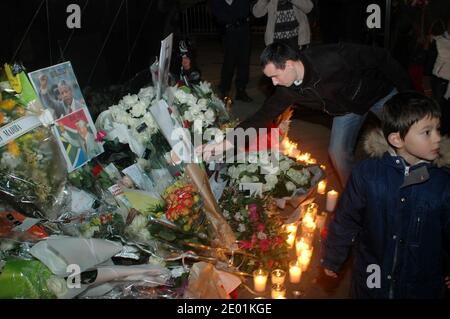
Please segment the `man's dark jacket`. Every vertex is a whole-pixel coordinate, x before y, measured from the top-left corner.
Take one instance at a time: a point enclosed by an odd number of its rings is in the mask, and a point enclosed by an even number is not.
[[[305,72],[302,84],[298,86],[285,87],[279,86],[272,96],[268,98],[260,110],[254,116],[238,125],[244,128],[252,127],[259,128],[265,127],[278,116],[288,107],[295,104],[323,111],[333,116],[349,113],[364,114],[379,100],[387,95],[396,87],[399,92],[410,89],[410,81],[407,74],[399,63],[395,61],[386,49],[354,44],[341,43],[313,47],[300,53],[300,60],[304,64]]]

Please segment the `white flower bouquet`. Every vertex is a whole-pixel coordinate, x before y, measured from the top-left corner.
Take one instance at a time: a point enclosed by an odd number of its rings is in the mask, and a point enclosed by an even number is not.
[[[229,180],[230,184],[258,183],[262,183],[262,191],[264,195],[271,195],[275,198],[286,199],[291,199],[308,193],[323,176],[323,172],[320,167],[312,166],[304,166],[281,154],[277,154],[278,160],[270,163],[262,160],[266,156],[262,157],[260,153],[255,152],[248,154],[248,161],[245,163],[229,165],[227,175],[223,178]],[[265,153],[269,156],[266,158],[272,158],[270,153]]]
[[[101,113],[98,118],[96,123],[97,129],[105,131],[107,134],[106,138],[111,140],[118,138],[121,143],[129,144],[131,149],[140,157],[145,149],[151,142],[152,137],[159,131],[158,126],[148,109],[156,99],[156,93],[154,88],[150,86],[140,90],[138,94],[133,95],[129,94],[123,97],[118,104],[112,106],[107,110]]]

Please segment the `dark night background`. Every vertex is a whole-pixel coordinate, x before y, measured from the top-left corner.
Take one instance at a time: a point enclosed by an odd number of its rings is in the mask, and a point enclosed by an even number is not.
[[[21,61],[28,72],[65,61],[71,60],[81,87],[103,87],[113,84],[124,83],[140,71],[146,69],[159,53],[160,41],[173,31],[177,39],[185,35],[194,39],[196,35],[182,29],[181,16],[185,9],[199,4],[208,6],[210,1],[187,0],[51,0],[8,0],[0,2],[0,28],[2,32],[0,50],[0,61]],[[309,18],[314,33],[320,28],[318,36],[313,33],[313,41],[320,43],[348,41],[384,46],[384,30],[369,30],[365,27],[366,9],[368,3],[379,3],[384,11],[384,0],[313,0],[315,7]],[[394,56],[406,67],[409,63],[418,38],[417,26],[423,12],[419,9],[405,6],[403,1],[393,0],[390,38],[390,49]],[[450,0],[431,0],[424,18],[424,29],[428,30],[435,18],[444,17],[450,13]],[[67,6],[72,3],[78,4],[82,8],[81,28],[74,31],[66,27],[66,20],[69,15],[66,11]],[[39,7],[41,7],[20,49],[19,44]],[[265,19],[253,19],[253,24],[265,26]],[[384,16],[382,22],[384,26]]]

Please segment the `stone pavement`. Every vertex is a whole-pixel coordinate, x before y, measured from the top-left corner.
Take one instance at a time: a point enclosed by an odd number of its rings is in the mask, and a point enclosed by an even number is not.
[[[328,190],[334,189],[341,193],[342,189],[332,166],[329,160],[327,151],[332,119],[325,114],[305,109],[302,109],[295,114],[302,119],[293,119],[289,133],[289,138],[298,144],[301,151],[311,153],[313,157],[317,159],[318,163],[325,165],[328,183]],[[347,265],[340,279],[334,280],[324,277],[319,264],[320,237],[316,234],[314,254],[308,271],[303,274],[299,287],[287,286],[288,297],[292,297],[292,290],[301,290],[304,294],[302,298],[320,299],[327,298],[348,298],[350,282],[350,272]],[[242,120],[249,117],[260,108],[266,97],[263,84],[267,84],[259,64],[259,54],[264,49],[263,34],[254,34],[252,38],[252,50],[250,66],[250,80],[247,90],[248,94],[255,100],[251,103],[244,103],[236,100],[233,105],[233,114]],[[197,51],[197,63],[202,73],[202,78],[217,86],[219,82],[223,56],[220,39],[216,36],[197,36],[192,39]],[[319,205],[319,210],[325,211],[325,195],[316,195],[315,200]],[[253,296],[244,292],[240,297],[253,298]],[[270,289],[267,289],[266,297],[270,297]],[[251,282],[248,287],[253,287]]]

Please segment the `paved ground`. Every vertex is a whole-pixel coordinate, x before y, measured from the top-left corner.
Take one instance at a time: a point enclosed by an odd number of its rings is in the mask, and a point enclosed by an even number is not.
[[[328,183],[328,189],[334,189],[342,193],[342,188],[338,182],[336,174],[329,160],[327,152],[331,123],[332,119],[323,113],[302,109],[296,113],[296,118],[292,121],[289,138],[298,143],[300,150],[311,153],[320,163],[325,165]],[[340,280],[334,281],[323,277],[319,267],[318,259],[320,247],[319,236],[317,235],[313,259],[308,271],[303,274],[302,281],[299,287],[288,286],[288,293],[292,297],[292,290],[300,290],[304,293],[303,298],[347,298],[350,284],[350,272],[347,267]],[[259,65],[259,55],[264,46],[262,33],[253,36],[250,70],[250,82],[248,86],[248,94],[254,99],[254,103],[244,103],[236,101],[233,106],[233,113],[242,120],[250,116],[259,109],[265,99],[264,88],[264,78]],[[197,50],[198,65],[202,72],[202,77],[215,85],[219,83],[223,55],[220,41],[218,37],[208,36],[199,36],[194,39]],[[319,205],[321,210],[325,210],[325,195],[317,195],[315,200]],[[251,298],[251,294],[242,296]]]

